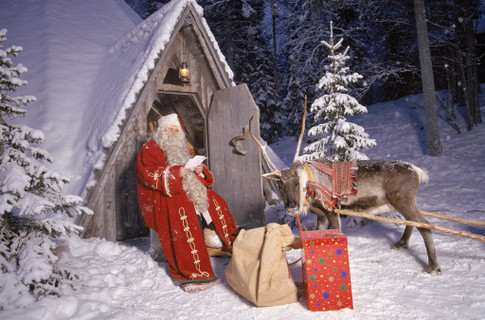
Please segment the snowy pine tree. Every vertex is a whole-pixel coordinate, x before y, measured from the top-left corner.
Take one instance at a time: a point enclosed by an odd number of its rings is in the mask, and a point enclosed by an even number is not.
[[[321,41],[330,51],[329,59],[331,63],[326,66],[326,74],[320,80],[317,86],[319,90],[323,89],[325,93],[314,101],[310,109],[314,114],[315,125],[309,130],[308,135],[321,138],[303,149],[305,153],[302,157],[305,161],[318,158],[326,158],[333,161],[349,161],[357,159],[367,159],[366,155],[359,151],[376,145],[375,140],[369,139],[367,134],[361,126],[347,121],[346,116],[367,113],[367,108],[362,105],[353,97],[348,94],[348,85],[358,82],[362,77],[359,73],[349,74],[349,68],[344,65],[349,58],[348,53],[349,47],[342,53],[336,53],[342,46],[343,38],[334,44],[332,23],[330,23],[330,43]],[[321,123],[322,119],[327,122]]]
[[[58,258],[54,253],[59,239],[79,230],[79,226],[75,225],[72,218],[75,214],[90,213],[89,209],[80,205],[82,201],[80,197],[61,194],[61,189],[69,180],[57,172],[49,165],[52,161],[51,156],[45,150],[32,146],[43,141],[43,133],[26,126],[18,126],[7,124],[5,117],[12,119],[27,112],[21,108],[36,99],[32,96],[12,96],[13,92],[28,83],[19,77],[28,70],[20,64],[14,66],[11,57],[15,57],[22,51],[22,47],[12,46],[5,49],[3,44],[6,40],[7,29],[1,29],[0,34],[0,129],[2,137],[0,150],[0,310],[10,306],[18,306],[25,305],[43,295],[59,295],[63,286],[70,283],[74,274],[67,268],[56,264]]]

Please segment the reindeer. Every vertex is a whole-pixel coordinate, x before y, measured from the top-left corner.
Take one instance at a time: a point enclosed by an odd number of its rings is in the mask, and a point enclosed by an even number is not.
[[[428,223],[418,209],[416,200],[420,183],[429,181],[428,175],[425,169],[406,162],[391,160],[357,160],[358,169],[356,186],[357,194],[340,201],[340,208],[377,215],[394,210],[398,211],[406,220]],[[297,160],[301,146],[305,125],[306,111],[305,107],[301,132],[293,162],[292,168],[286,168],[280,171],[271,161],[263,145],[254,136],[251,130],[252,117],[249,123],[249,133],[259,146],[265,159],[275,172],[262,175],[267,179],[276,181],[287,213],[293,216],[299,213],[305,216],[310,211],[317,214],[317,229],[325,229],[327,219],[330,229],[340,229],[340,215],[331,209],[327,210],[314,196],[308,195],[306,189],[309,176],[315,181],[332,191],[332,178],[315,166],[319,163],[331,166],[331,161],[324,159],[317,159],[316,162],[303,164]],[[437,256],[431,230],[423,228],[418,228],[426,247],[428,258],[428,265],[424,271],[431,274],[441,274],[441,269],[437,260]],[[392,248],[408,248],[409,239],[413,230],[413,226],[406,226],[401,238]]]

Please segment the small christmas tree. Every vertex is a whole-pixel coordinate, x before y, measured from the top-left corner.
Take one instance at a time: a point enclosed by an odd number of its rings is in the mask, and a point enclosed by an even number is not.
[[[52,159],[48,152],[32,145],[43,141],[43,132],[27,127],[10,125],[5,121],[6,117],[13,119],[26,113],[21,107],[35,100],[33,96],[14,96],[10,94],[28,83],[19,77],[28,70],[20,64],[14,66],[10,57],[15,57],[22,51],[22,47],[14,46],[3,49],[3,44],[6,40],[7,29],[1,29],[0,34],[0,129],[2,137],[0,144],[0,308],[23,306],[43,295],[59,295],[63,286],[71,282],[73,275],[69,269],[56,264],[58,258],[54,253],[59,239],[79,230],[81,228],[73,223],[74,214],[90,213],[89,209],[80,205],[82,201],[80,197],[61,194],[61,189],[69,180],[57,172],[50,166]]]
[[[320,158],[326,158],[330,160],[343,162],[368,158],[360,151],[376,145],[375,140],[369,138],[363,127],[347,121],[346,116],[367,113],[367,108],[363,106],[354,98],[347,94],[349,84],[355,83],[363,77],[357,73],[349,74],[349,68],[344,65],[350,57],[347,55],[349,48],[348,46],[343,53],[336,53],[342,46],[343,38],[334,45],[332,22],[330,28],[330,43],[321,41],[330,51],[329,59],[331,63],[326,66],[326,74],[320,80],[317,86],[319,90],[324,90],[325,94],[315,100],[310,109],[315,114],[314,118],[316,125],[309,130],[308,135],[321,138],[304,148],[304,154],[301,158],[305,161]],[[328,121],[321,124],[321,120]]]

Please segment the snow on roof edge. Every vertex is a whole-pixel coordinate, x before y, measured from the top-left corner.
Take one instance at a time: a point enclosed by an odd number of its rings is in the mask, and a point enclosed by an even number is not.
[[[165,50],[180,19],[188,6],[192,7],[194,13],[198,15],[217,55],[229,79],[232,86],[234,86],[233,73],[203,15],[203,8],[198,5],[195,0],[175,0],[166,4],[112,45],[106,58],[107,71],[118,69],[117,73],[106,78],[110,79],[124,78],[124,86],[116,88],[116,79],[108,91],[101,93],[94,103],[100,106],[111,104],[107,109],[112,111],[111,115],[107,115],[102,121],[109,123],[104,132],[96,130],[102,126],[95,126],[88,140],[88,146],[91,151],[92,168],[86,177],[82,194],[85,196],[90,188],[94,187],[99,181],[100,177],[95,174],[95,170],[102,170],[109,158],[109,149],[114,146],[122,134],[123,124],[128,115],[127,110],[133,107],[138,95],[143,89],[157,63],[161,52]],[[131,63],[131,70],[119,71],[126,68],[113,68],[113,63],[116,67],[118,63]],[[116,98],[106,98],[111,95]],[[113,59],[121,59],[114,62]]]
[[[199,6],[195,0],[180,0],[170,2],[162,7],[160,9],[145,20],[134,30],[121,39],[113,46],[112,51],[116,51],[127,45],[127,38],[129,42],[137,39],[135,35],[139,29],[145,30],[151,26],[159,26],[159,21],[170,11],[172,16],[176,16],[178,18],[173,20],[169,30],[161,30],[157,28],[155,34],[152,34],[150,42],[155,41],[156,43],[149,51],[146,55],[145,63],[140,68],[131,87],[124,96],[123,102],[119,113],[102,138],[102,146],[109,149],[118,139],[121,132],[121,126],[126,117],[126,110],[130,108],[136,101],[136,96],[143,88],[150,75],[150,71],[154,68],[160,52],[164,50],[172,35],[177,22],[187,6],[192,5],[195,11],[199,16],[211,40],[220,60],[223,64],[226,72],[233,85],[235,85],[233,78],[234,75],[225,58],[218,44],[203,15],[203,8]],[[167,37],[155,37],[161,33]]]

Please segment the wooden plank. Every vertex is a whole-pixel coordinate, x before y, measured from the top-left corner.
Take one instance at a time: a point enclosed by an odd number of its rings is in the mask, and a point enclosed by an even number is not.
[[[247,153],[243,155],[234,152],[231,140],[234,136],[241,135],[251,116],[254,115],[257,120],[256,127],[259,128],[259,117],[258,110],[245,84],[217,91],[210,107],[207,126],[209,145],[208,149],[210,169],[214,174],[216,180],[213,189],[224,197],[238,225],[251,221],[264,222],[264,202],[261,177],[261,164],[259,148],[248,140],[240,142]],[[255,134],[259,135],[259,129]]]
[[[140,220],[139,213],[137,209],[136,174],[134,169],[136,165],[136,152],[134,147],[134,137],[132,136],[127,138],[132,141],[127,141],[124,145],[121,153],[115,163],[116,177],[115,189],[116,205],[116,216],[117,240],[123,240],[141,236],[146,232],[144,222]]]
[[[126,164],[120,154],[124,154],[126,150],[126,143],[123,144],[122,152],[117,156],[114,169],[115,173],[114,186],[113,184],[114,191],[113,195],[115,200],[114,207],[116,213],[115,217],[116,221],[116,240],[121,240],[125,239],[126,222],[128,218],[126,213],[126,191],[124,190],[127,183],[125,174],[124,173],[126,169]]]
[[[136,159],[139,147],[137,142],[138,138],[138,130],[134,128],[138,118],[130,126],[129,134],[123,140],[124,142],[115,162],[115,166],[116,176],[114,190],[116,190],[113,196],[115,198],[116,224],[116,240],[123,240],[148,235],[148,230],[145,226],[143,216],[138,205],[138,200],[136,178]]]

